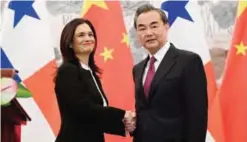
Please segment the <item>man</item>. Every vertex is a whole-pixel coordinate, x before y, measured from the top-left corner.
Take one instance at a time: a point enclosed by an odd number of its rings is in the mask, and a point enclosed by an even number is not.
[[[149,56],[138,64],[134,66],[133,73],[135,84],[136,112],[137,119],[136,128],[132,133],[134,136],[134,142],[205,142],[207,126],[207,87],[206,78],[202,61],[199,55],[188,51],[178,49],[171,43],[167,39],[167,35],[169,27],[167,18],[165,14],[162,10],[155,8],[151,5],[147,4],[138,8],[135,15],[134,23],[140,43],[149,52]]]

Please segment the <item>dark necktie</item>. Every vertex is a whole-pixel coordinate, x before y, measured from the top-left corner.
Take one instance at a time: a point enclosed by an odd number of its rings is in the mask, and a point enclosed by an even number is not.
[[[146,78],[144,84],[144,92],[146,96],[147,98],[149,93],[152,80],[155,74],[155,70],[154,63],[156,61],[155,57],[152,56],[150,59],[149,67]]]

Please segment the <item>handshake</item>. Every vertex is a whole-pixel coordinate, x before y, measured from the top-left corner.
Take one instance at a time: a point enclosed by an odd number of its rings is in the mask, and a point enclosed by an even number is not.
[[[125,126],[126,132],[127,130],[130,134],[131,133],[135,130],[136,126],[136,113],[131,111],[126,111],[124,117],[123,122]]]

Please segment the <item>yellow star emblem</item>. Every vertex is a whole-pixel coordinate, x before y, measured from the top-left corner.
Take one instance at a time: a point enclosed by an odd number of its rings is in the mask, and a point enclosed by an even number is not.
[[[247,0],[240,0],[238,4],[237,15],[238,16],[240,16],[244,11],[247,7]]]
[[[83,4],[82,15],[82,16],[86,15],[84,14],[87,13],[88,10],[94,5],[106,10],[108,9],[107,5],[104,0],[84,0]]]
[[[99,55],[104,57],[104,62],[105,62],[110,59],[114,59],[113,58],[112,54],[114,50],[112,49],[109,50],[107,47],[104,47],[104,52],[100,53],[101,54]]]
[[[246,55],[247,46],[244,45],[242,41],[239,45],[235,45],[235,46],[237,49],[237,56],[239,54]]]
[[[123,35],[123,39],[122,39],[121,43],[125,43],[129,48],[129,41],[128,37],[126,33],[121,34]]]

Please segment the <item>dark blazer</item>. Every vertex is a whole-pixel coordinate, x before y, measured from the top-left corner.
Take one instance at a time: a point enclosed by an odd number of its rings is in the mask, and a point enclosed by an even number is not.
[[[135,94],[137,118],[137,127],[134,133],[134,142],[205,142],[207,127],[207,86],[206,77],[203,64],[201,58],[197,54],[175,48],[173,44],[171,44],[170,48],[162,60],[156,72],[152,82],[150,92],[147,99],[145,96],[142,82],[144,70],[149,59],[148,56],[146,59],[134,66],[133,73],[135,84]]]
[[[103,101],[101,96],[97,89],[92,77],[91,76],[90,71],[83,69],[76,61],[74,61],[64,63],[59,67],[55,83],[55,90],[59,107],[61,118],[61,127],[59,133],[57,137],[56,142],[104,142],[104,133],[116,134],[117,135],[125,136],[125,129],[122,120],[126,111],[117,108],[109,107],[103,107]],[[103,91],[99,78],[94,74],[100,89],[102,93]],[[103,93],[106,100],[107,101],[105,94]]]

